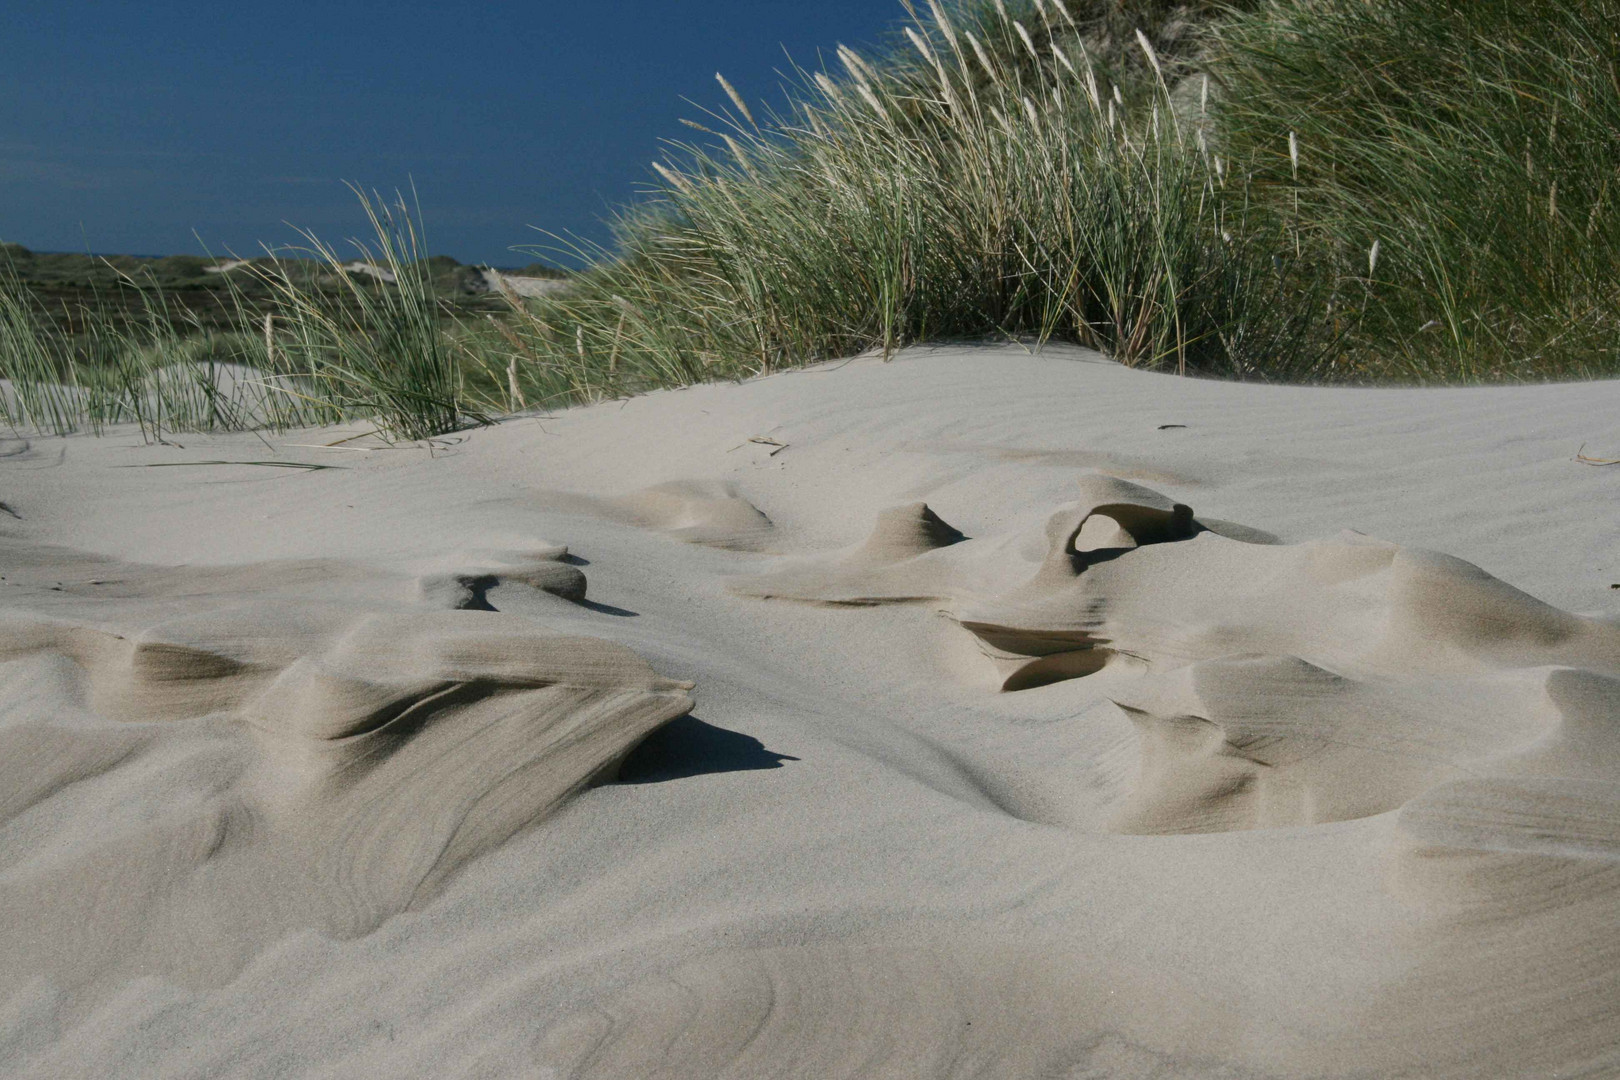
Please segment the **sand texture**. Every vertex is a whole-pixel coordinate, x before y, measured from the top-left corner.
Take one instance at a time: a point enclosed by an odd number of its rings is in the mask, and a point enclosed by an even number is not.
[[[1128,371],[1082,350],[934,349],[531,417],[407,448],[345,438],[361,428],[270,436],[278,458],[340,468],[275,470],[255,436],[4,440],[0,462],[0,1073],[16,1076],[714,1078],[1610,1077],[1620,1073],[1620,580],[1620,471],[1574,461],[1580,444],[1620,457],[1620,384],[1441,390],[1325,390],[1213,383]]]

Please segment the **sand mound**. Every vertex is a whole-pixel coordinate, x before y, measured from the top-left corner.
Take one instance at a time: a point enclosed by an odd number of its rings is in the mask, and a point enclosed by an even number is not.
[[[664,680],[630,650],[599,639],[542,632],[522,619],[481,611],[360,612],[268,599],[228,610],[206,610],[131,632],[12,612],[0,626],[0,655],[16,680],[51,686],[76,708],[41,712],[13,699],[0,733],[0,955],[16,977],[41,973],[71,986],[147,972],[190,984],[220,983],[266,945],[299,928],[352,937],[427,899],[469,859],[543,819],[571,794],[612,771],[648,733],[692,708],[686,684]],[[37,917],[42,910],[60,914],[49,930]]]
[[[966,540],[920,503],[886,512],[865,544],[735,583],[738,592],[849,605],[937,597],[945,614],[973,637],[1002,691],[1021,691],[1070,679],[1105,677],[1105,692],[1136,726],[1141,764],[1110,828],[1130,833],[1185,833],[1317,824],[1395,811],[1442,785],[1512,767],[1526,751],[1544,768],[1591,770],[1620,783],[1620,730],[1612,726],[1620,684],[1576,664],[1612,671],[1620,658],[1620,627],[1556,610],[1458,559],[1347,534],[1337,540],[1286,546],[1244,544],[1203,528],[1187,506],[1117,478],[1091,474],[1080,481],[1087,498],[1050,516],[1039,541],[1029,534]],[[1537,667],[1567,664],[1544,681],[1559,720],[1533,705]],[[998,562],[1013,562],[1024,579],[997,593]]]
[[[1518,711],[1524,694],[1486,684],[1378,679],[1363,681],[1336,675],[1295,656],[1238,656],[1198,662],[1118,693],[1115,699],[1139,728],[1142,758],[1137,785],[1113,827],[1126,832],[1157,833],[1303,825],[1365,817],[1396,809],[1439,784],[1472,774],[1492,759],[1534,740],[1545,729],[1543,720]]]
[[[942,602],[944,613],[977,638],[1009,691],[1095,673],[1117,658],[1127,657],[1133,670],[1158,671],[1239,654],[1298,656],[1333,671],[1369,666],[1383,673],[1473,672],[1562,662],[1611,670],[1620,659],[1620,626],[1558,611],[1454,557],[1399,547],[1353,533],[1297,545],[1256,544],[1228,538],[1203,526],[1188,507],[1128,482],[1094,474],[1081,479],[1087,498],[1053,513],[1042,529],[944,545],[895,546],[885,539],[901,520],[932,512],[920,505],[888,511],[867,543],[830,556],[798,561],[772,573],[738,578],[732,588],[740,594],[839,604],[867,604],[934,599]]]
[[[423,600],[435,606],[457,609],[489,610],[488,591],[506,584],[519,584],[574,603],[584,602],[587,591],[587,576],[568,560],[568,548],[562,545],[534,545],[523,549],[475,550],[437,559],[421,570],[419,587]]]
[[[712,481],[682,480],[656,484],[616,498],[602,498],[566,493],[548,493],[535,498],[535,504],[548,508],[603,517],[658,531],[680,541],[733,550],[758,550],[768,543],[773,527],[769,518],[736,492],[730,484]]]

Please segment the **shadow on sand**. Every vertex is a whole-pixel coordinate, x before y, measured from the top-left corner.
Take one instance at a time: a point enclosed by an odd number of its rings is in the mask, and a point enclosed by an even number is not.
[[[770,751],[758,740],[745,734],[714,726],[689,715],[672,721],[648,736],[624,761],[619,772],[619,782],[632,784],[653,783],[707,774],[780,768],[784,762],[800,759]]]

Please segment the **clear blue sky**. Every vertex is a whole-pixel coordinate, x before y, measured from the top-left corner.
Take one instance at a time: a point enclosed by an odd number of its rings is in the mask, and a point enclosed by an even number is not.
[[[260,242],[293,242],[287,221],[334,241],[363,231],[358,205],[342,180],[390,191],[416,181],[432,250],[469,262],[515,265],[529,260],[510,247],[546,241],[529,226],[606,241],[605,217],[647,184],[660,139],[694,135],[677,120],[725,100],[712,76],[721,70],[748,99],[777,101],[788,57],[813,70],[839,41],[857,46],[879,41],[904,13],[897,0],[610,0],[459,3],[241,0],[44,3],[5,0],[0,39],[0,239],[37,249],[145,254],[256,252]]]

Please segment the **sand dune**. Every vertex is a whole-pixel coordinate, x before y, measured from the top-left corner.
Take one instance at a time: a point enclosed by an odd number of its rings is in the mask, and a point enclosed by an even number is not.
[[[140,973],[202,986],[229,979],[253,954],[291,931],[309,928],[344,937],[362,934],[429,897],[469,859],[543,819],[566,797],[614,768],[646,734],[690,709],[689,685],[661,679],[634,653],[603,640],[544,633],[517,617],[466,611],[364,612],[283,600],[217,609],[208,601],[195,613],[126,632],[13,612],[0,627],[0,652],[20,680],[47,683],[74,709],[1,727],[0,782],[8,842],[0,846],[0,948],[13,975],[46,974],[70,986]],[[142,568],[79,557],[110,579],[146,582],[155,601],[180,591]],[[293,569],[249,567],[221,574],[241,587]],[[42,910],[60,915],[53,933],[41,921]]]
[[[272,438],[276,454],[341,470],[123,468],[131,464],[261,460],[268,451],[249,435],[151,447],[131,438],[8,441],[0,447],[0,1054],[14,1075],[712,1077],[1493,1077],[1620,1076],[1620,619],[1613,473],[1572,461],[1577,446],[1613,429],[1609,384],[1457,391],[1326,391],[1179,380],[1116,368],[1085,352],[938,351],[651,396],[483,430],[435,453],[322,451],[339,433]]]

